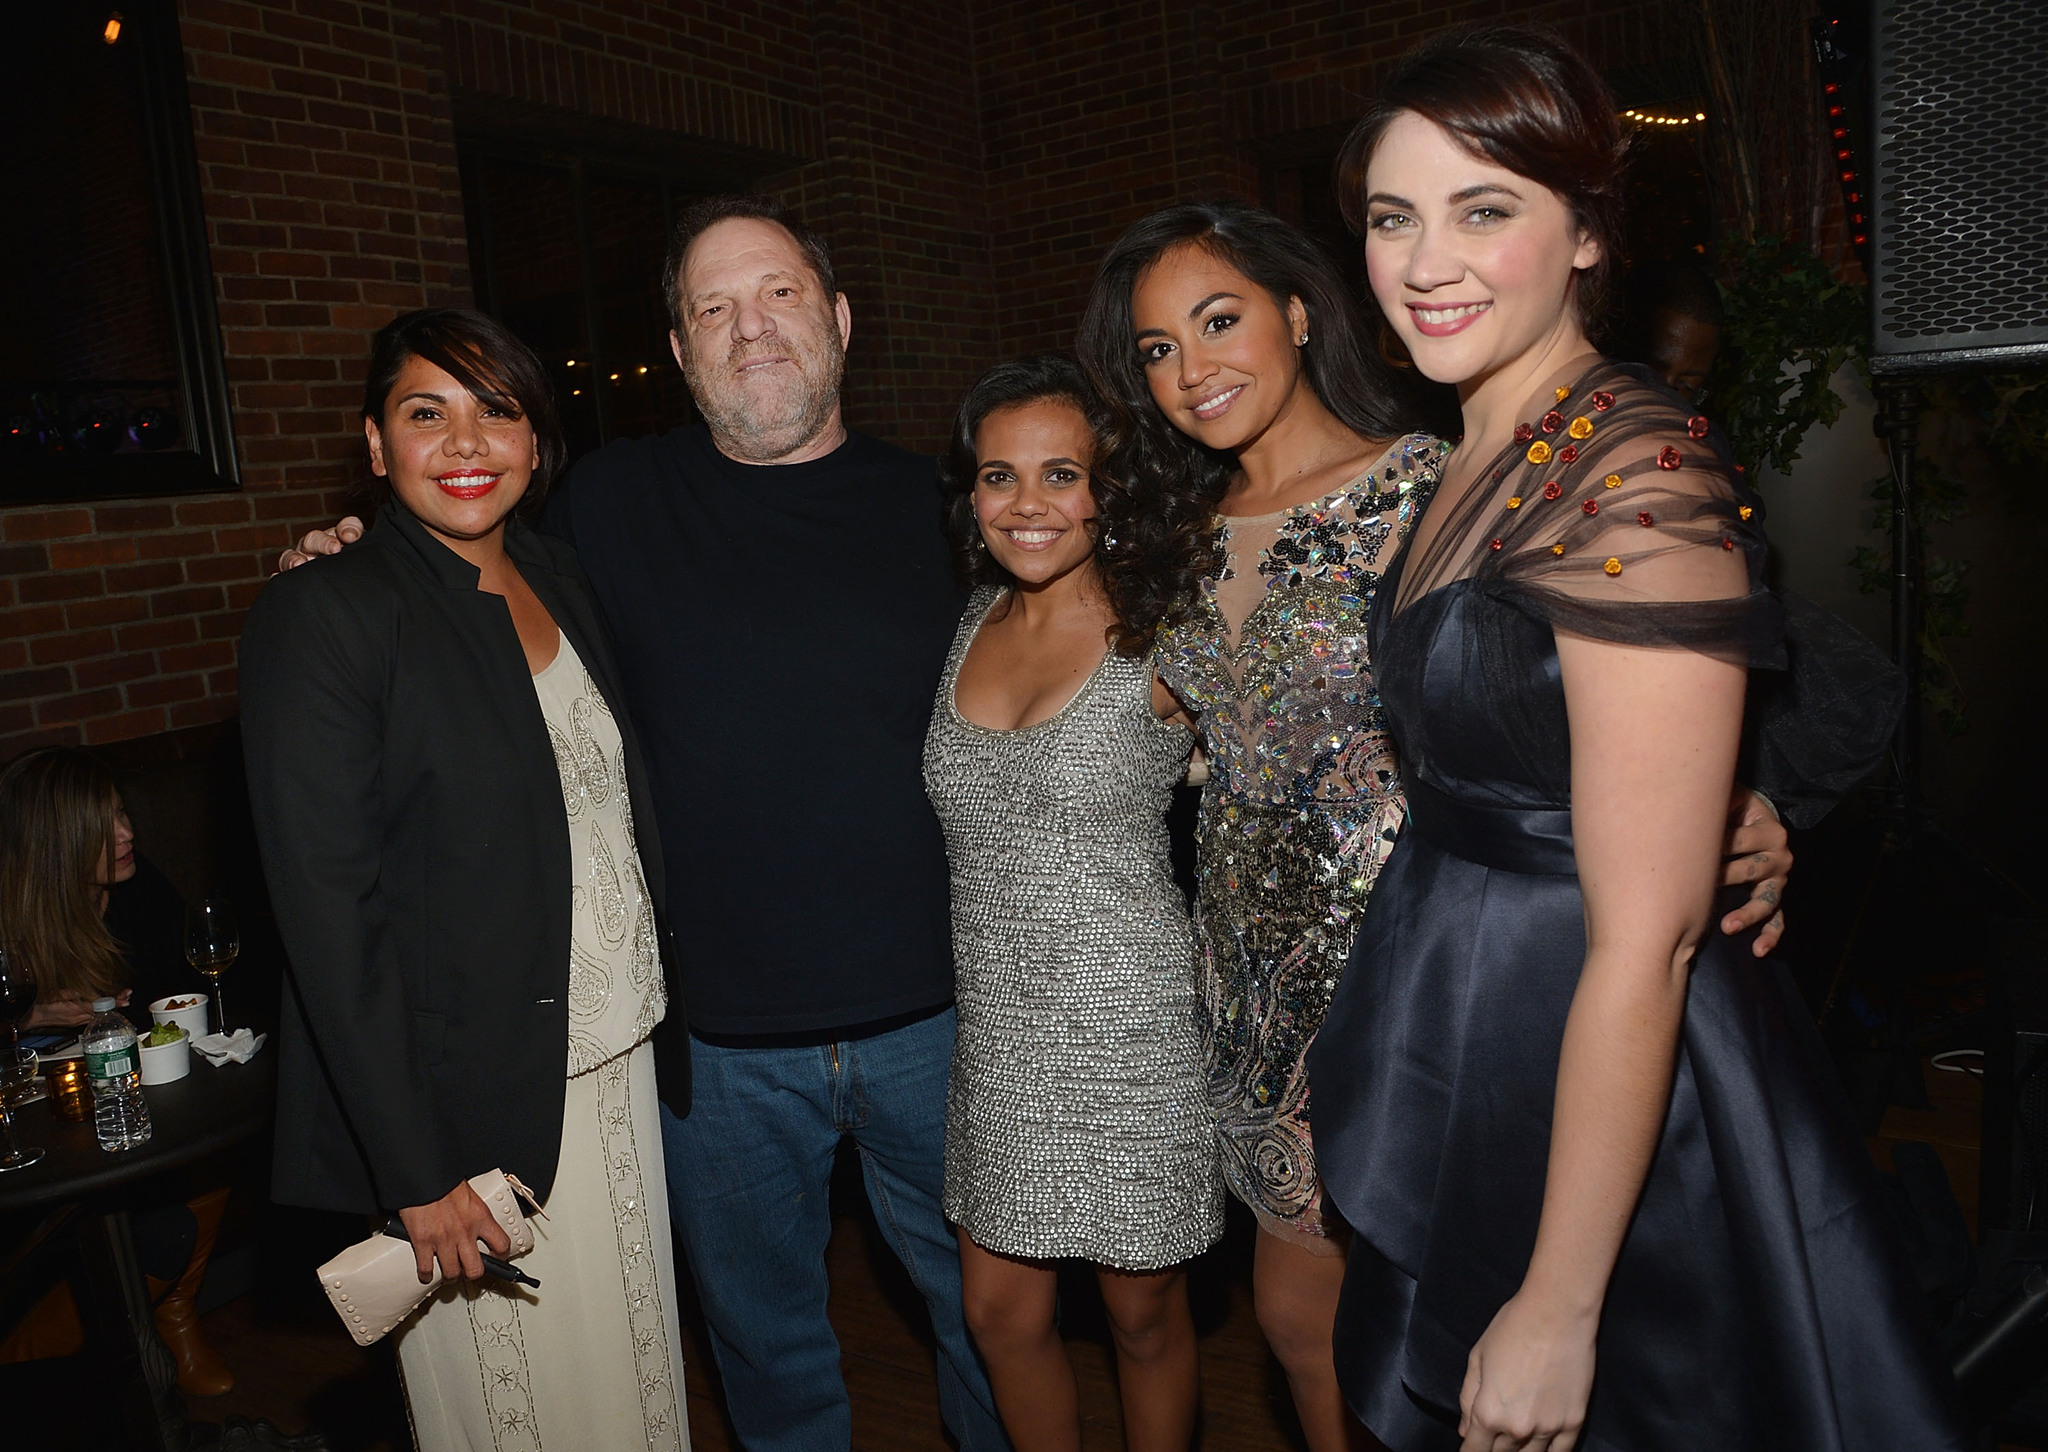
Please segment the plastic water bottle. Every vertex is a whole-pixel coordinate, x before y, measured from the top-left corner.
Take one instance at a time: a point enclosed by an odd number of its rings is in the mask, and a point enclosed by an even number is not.
[[[98,1142],[101,1150],[118,1151],[140,1146],[151,1137],[152,1126],[139,1078],[139,1055],[136,1032],[125,1016],[118,1012],[113,998],[99,998],[92,1002],[93,1015],[80,1036],[93,1102]]]

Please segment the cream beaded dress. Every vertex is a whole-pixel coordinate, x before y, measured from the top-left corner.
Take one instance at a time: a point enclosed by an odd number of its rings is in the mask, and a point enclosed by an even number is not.
[[[558,1452],[604,1448],[687,1452],[681,1347],[652,1054],[647,1038],[665,1010],[653,912],[642,877],[626,790],[621,738],[602,696],[565,635],[554,661],[533,679],[554,748],[569,826],[573,870],[568,1072],[560,1164],[543,1219],[535,1219],[536,1248],[517,1264],[542,1284],[538,1291],[493,1280],[446,1286],[396,1338],[416,1446],[423,1452]]]

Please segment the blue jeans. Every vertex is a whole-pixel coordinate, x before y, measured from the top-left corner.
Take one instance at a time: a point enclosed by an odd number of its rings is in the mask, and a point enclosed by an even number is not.
[[[664,1107],[661,1113],[671,1212],[691,1265],[734,1424],[748,1452],[845,1452],[851,1441],[850,1411],[837,1340],[827,1318],[828,1180],[840,1140],[853,1136],[879,1226],[927,1302],[938,1344],[938,1388],[942,1418],[967,1452],[1004,1452],[1008,1447],[984,1372],[964,1323],[957,1242],[942,1213],[945,1102],[956,1016],[950,1009],[931,1018],[866,1039],[804,1048],[733,1048],[692,1042],[692,1111],[680,1121]]]

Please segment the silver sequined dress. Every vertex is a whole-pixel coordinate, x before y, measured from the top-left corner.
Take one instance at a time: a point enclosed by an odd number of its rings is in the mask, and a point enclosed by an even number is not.
[[[1078,1257],[1129,1271],[1171,1266],[1206,1249],[1223,1230],[1223,1190],[1203,1077],[1192,929],[1169,866],[1164,812],[1192,745],[1189,732],[1152,714],[1150,666],[1111,652],[1066,706],[1045,722],[1010,731],[978,727],[957,712],[953,687],[969,644],[1001,592],[984,589],[970,603],[946,666],[926,743],[924,781],[944,830],[951,870],[958,1023],[948,1102],[944,1205],[946,1215],[988,1251],[1030,1258]]]
[[[1366,615],[1380,578],[1439,476],[1447,446],[1426,434],[1401,439],[1366,471],[1325,498],[1265,516],[1221,519],[1215,567],[1187,619],[1162,634],[1154,657],[1159,676],[1196,715],[1211,773],[1199,813],[1196,920],[1202,957],[1208,1082],[1228,1184],[1268,1230],[1316,1252],[1333,1253],[1310,1136],[1308,1080],[1303,1064],[1350,950],[1361,910],[1403,820],[1404,804],[1366,649]]]

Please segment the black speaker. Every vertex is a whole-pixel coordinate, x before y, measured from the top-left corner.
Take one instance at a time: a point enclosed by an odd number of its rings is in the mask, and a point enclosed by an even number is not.
[[[2048,361],[2048,7],[2048,0],[1873,0],[1870,43],[1873,373],[1898,377],[1962,367],[2019,367]]]

